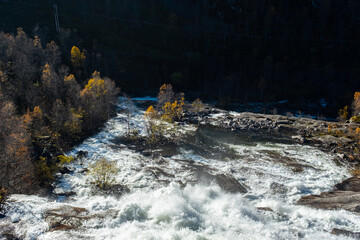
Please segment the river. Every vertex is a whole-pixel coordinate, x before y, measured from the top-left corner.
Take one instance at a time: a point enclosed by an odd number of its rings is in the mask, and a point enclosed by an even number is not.
[[[330,190],[334,185],[350,176],[346,168],[335,163],[335,155],[323,152],[313,147],[289,143],[280,139],[275,139],[265,134],[260,135],[243,132],[233,132],[206,125],[202,126],[179,125],[177,131],[181,135],[179,141],[172,141],[161,149],[154,149],[155,157],[123,140],[127,127],[126,115],[123,111],[126,105],[120,98],[118,115],[108,121],[103,130],[73,149],[69,154],[75,156],[78,151],[87,151],[88,155],[82,165],[79,160],[68,165],[75,170],[67,174],[58,174],[54,192],[56,197],[43,197],[23,195],[12,195],[7,210],[10,221],[18,235],[26,239],[152,239],[195,240],[254,239],[350,239],[345,237],[331,235],[331,229],[338,228],[360,233],[360,216],[343,210],[335,211],[319,210],[295,204],[302,196]],[[111,194],[102,194],[95,191],[90,183],[90,176],[84,172],[88,165],[103,157],[116,163],[119,169],[115,183],[126,187],[129,191],[119,196]],[[193,184],[195,176],[192,166],[212,174],[223,174],[234,177],[237,181],[247,187],[248,193],[228,193],[215,183],[207,184],[203,183]],[[76,212],[81,218],[68,213],[71,219],[78,221],[77,227],[63,231],[51,231],[48,212],[71,211],[68,209],[82,209]],[[138,129],[144,136],[143,107],[133,108],[131,124],[133,129]]]

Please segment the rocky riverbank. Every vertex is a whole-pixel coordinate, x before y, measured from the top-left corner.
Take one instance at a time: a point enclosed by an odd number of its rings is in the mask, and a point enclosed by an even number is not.
[[[255,131],[278,138],[286,139],[301,144],[310,145],[326,152],[332,152],[338,156],[338,160],[337,164],[343,165],[351,170],[357,168],[359,164],[358,146],[359,142],[358,131],[359,124],[347,122],[346,123],[336,122],[331,122],[313,119],[279,115],[272,115],[244,112],[242,113],[230,112],[207,106],[200,115],[201,117],[190,114],[185,114],[185,121],[192,123],[203,124],[209,124],[234,131]],[[356,171],[353,177],[335,185],[332,191],[324,192],[319,195],[310,195],[302,197],[298,202],[299,205],[328,210],[337,210],[342,209],[356,213],[360,213],[360,177]],[[339,229],[333,229],[332,234],[337,235],[345,235],[356,239],[360,239],[360,234]]]
[[[206,106],[199,114],[195,114],[188,111],[184,114],[184,121],[188,123],[193,123],[206,125],[208,124],[234,131],[248,131],[262,133],[268,136],[285,140],[313,146],[327,152],[331,152],[336,154],[347,164],[354,165],[358,164],[360,159],[356,155],[359,139],[356,130],[360,125],[355,123],[351,123],[331,122],[320,120],[290,116],[261,114],[246,112],[239,113],[235,112],[231,112],[208,106]]]

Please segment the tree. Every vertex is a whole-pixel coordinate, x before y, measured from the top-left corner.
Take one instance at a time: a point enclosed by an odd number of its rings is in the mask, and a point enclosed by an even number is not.
[[[353,101],[352,106],[353,111],[353,115],[356,116],[360,115],[360,92],[355,92]]]
[[[112,106],[114,103],[119,90],[116,87],[114,82],[107,78],[101,78],[100,73],[96,71],[92,74],[92,78],[88,82],[83,90],[81,91],[80,96],[82,102],[82,106],[85,111],[87,115],[87,122],[89,123],[90,129],[97,124],[103,120],[108,118],[112,111]]]
[[[171,102],[171,103],[174,101],[175,95],[171,84],[163,84],[160,88],[158,95],[158,100],[157,109],[158,111],[161,110],[166,103]]]
[[[0,188],[0,211],[2,211],[4,206],[6,202],[8,197],[8,193],[6,189],[1,187]]]
[[[22,118],[16,115],[15,110],[15,105],[11,102],[3,102],[0,108],[0,170],[0,186],[4,187],[11,193],[29,193],[35,189],[36,181],[34,165],[31,159],[31,143],[30,136],[27,132],[26,125]]]
[[[75,69],[78,69],[84,66],[85,60],[85,54],[79,50],[79,48],[75,46],[73,46],[71,50],[71,62],[72,64]]]
[[[91,177],[93,181],[93,183],[101,189],[105,189],[111,185],[115,180],[115,177],[119,170],[116,166],[116,162],[111,162],[105,159],[106,158],[102,158],[98,160],[95,163],[90,165],[89,170],[89,174]]]
[[[124,110],[126,115],[127,123],[127,135],[129,136],[133,133],[137,134],[131,130],[131,119],[135,111],[136,107],[134,103],[131,99],[131,98],[125,95],[124,96],[126,100],[123,102]]]
[[[349,117],[348,106],[345,106],[345,107],[339,110],[338,115],[338,120],[343,121],[349,120],[348,119]]]
[[[145,126],[148,137],[148,142],[152,145],[156,143],[162,139],[164,134],[165,127],[164,125],[159,118],[157,113],[153,106],[149,106],[145,113],[144,118],[145,122]]]
[[[74,75],[72,74],[69,75],[64,77],[64,82],[66,90],[65,94],[66,100],[67,103],[75,107],[78,107],[80,102],[80,94],[81,88],[79,84],[77,82]]]
[[[57,45],[54,41],[52,41],[46,45],[45,54],[45,58],[46,62],[54,68],[57,70],[61,63],[61,53],[58,46]]]
[[[59,76],[54,70],[50,64],[46,63],[43,69],[42,76],[42,83],[43,91],[48,100],[48,103],[51,103],[57,99],[62,97],[63,87],[63,81]]]

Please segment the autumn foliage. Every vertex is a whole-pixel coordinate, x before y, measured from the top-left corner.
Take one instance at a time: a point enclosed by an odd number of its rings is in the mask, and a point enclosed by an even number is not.
[[[113,114],[113,106],[116,100],[118,90],[113,81],[100,75],[99,71],[95,71],[90,78],[86,79],[83,69],[85,62],[85,54],[75,46],[63,53],[53,40],[44,47],[40,39],[37,35],[32,40],[20,27],[15,35],[7,34],[0,32],[0,90],[0,188],[5,188],[11,193],[27,193],[36,190],[36,186],[50,184],[58,165],[68,159],[64,157],[64,152],[80,140],[93,132]],[[75,75],[70,73],[70,68],[62,64],[61,55],[68,56],[67,62],[72,64]]]
[[[105,189],[111,185],[115,180],[115,177],[119,170],[117,167],[115,162],[108,161],[107,159],[103,158],[102,158],[98,160],[93,164],[91,164],[89,170],[89,174],[91,177],[93,181],[93,183],[101,189]]]
[[[185,104],[184,93],[174,94],[171,84],[165,84],[160,87],[158,98],[158,103],[156,107],[150,106],[145,113],[144,117],[145,121],[145,125],[148,136],[148,141],[151,143],[155,143],[161,140],[164,136],[164,134],[173,130],[171,126],[173,122],[181,120],[183,112],[183,108]]]
[[[79,50],[79,48],[75,46],[73,46],[71,50],[71,62],[74,68],[79,68],[83,66],[85,61],[85,54]]]

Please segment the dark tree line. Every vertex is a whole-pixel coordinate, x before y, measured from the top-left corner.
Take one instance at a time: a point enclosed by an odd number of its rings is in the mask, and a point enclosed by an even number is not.
[[[73,1],[65,0],[57,2],[61,27],[74,29],[78,31],[63,30],[60,34],[54,32],[52,1],[44,0],[29,1],[0,1],[0,19],[8,23],[5,27],[13,29],[22,22],[28,23],[24,27],[30,31],[36,30],[41,39],[49,39],[53,36],[80,35],[84,40],[80,45],[86,48],[87,61],[84,70],[97,69],[124,86],[126,91],[135,94],[156,94],[158,86],[165,82],[171,83],[177,91],[186,91],[189,96],[226,101],[246,102],[253,101],[270,101],[286,99],[302,102],[306,99],[326,98],[335,110],[349,102],[355,89],[359,88],[359,45],[360,41],[359,30],[360,1],[354,0],[180,0],[121,0],[91,1],[85,0]],[[21,14],[22,9],[33,9],[29,15]],[[34,28],[38,22],[40,27]]]

